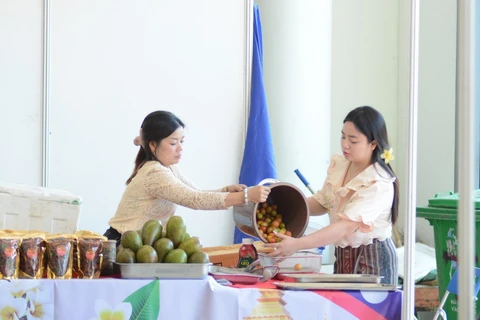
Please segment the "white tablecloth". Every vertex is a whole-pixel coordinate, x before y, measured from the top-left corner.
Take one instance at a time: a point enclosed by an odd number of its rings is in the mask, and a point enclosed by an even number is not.
[[[117,315],[114,319],[173,319],[196,320],[200,319],[223,320],[237,319],[241,320],[258,319],[269,316],[273,319],[296,319],[300,320],[313,319],[366,319],[370,320],[383,319],[401,319],[402,292],[374,291],[286,291],[267,288],[234,288],[221,286],[211,277],[197,280],[145,279],[133,280],[129,279],[61,280],[0,280],[0,316],[12,313],[19,319],[69,319],[73,320],[110,319],[107,315],[113,313]]]

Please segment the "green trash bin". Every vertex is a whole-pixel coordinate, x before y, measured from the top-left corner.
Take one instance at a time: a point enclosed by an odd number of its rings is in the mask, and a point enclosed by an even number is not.
[[[441,300],[446,290],[446,288],[457,266],[458,247],[457,230],[457,218],[458,194],[450,193],[438,193],[434,198],[430,199],[427,207],[416,207],[417,217],[426,218],[434,229],[434,235],[438,281],[439,300]],[[476,232],[475,240],[476,246],[475,266],[479,268],[480,248],[480,190],[475,190],[475,210],[476,216],[475,220]],[[453,319],[457,319],[457,312],[458,308],[456,296],[451,293],[443,306],[449,320]],[[480,303],[476,302],[476,314],[480,314]]]

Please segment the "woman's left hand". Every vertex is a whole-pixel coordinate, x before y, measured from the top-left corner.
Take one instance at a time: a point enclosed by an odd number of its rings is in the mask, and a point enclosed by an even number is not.
[[[280,233],[276,233],[275,236],[279,237],[281,240],[281,242],[273,243],[269,243],[264,245],[265,247],[269,247],[274,249],[275,250],[268,254],[268,256],[289,256],[293,254],[299,250],[298,246],[297,245],[298,239],[290,237]]]
[[[225,188],[226,192],[239,192],[244,190],[247,186],[243,184],[233,184],[235,185],[226,186]]]

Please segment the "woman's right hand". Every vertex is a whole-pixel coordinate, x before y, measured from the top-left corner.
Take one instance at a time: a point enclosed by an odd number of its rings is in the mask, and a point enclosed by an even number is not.
[[[264,244],[264,247],[269,247],[274,249],[275,250],[270,253],[266,255],[270,256],[288,256],[292,255],[296,252],[302,248],[298,245],[298,239],[279,233],[274,232],[276,233],[274,234],[281,239],[281,242],[275,243],[270,243]]]
[[[248,201],[252,202],[257,203],[265,202],[266,201],[271,190],[269,187],[265,186],[255,186],[253,187],[249,187],[247,193]]]

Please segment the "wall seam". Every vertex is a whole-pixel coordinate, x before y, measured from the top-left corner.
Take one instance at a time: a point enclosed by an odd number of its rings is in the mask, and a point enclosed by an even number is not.
[[[50,175],[49,169],[50,159],[49,160],[50,152],[50,0],[44,0],[43,38],[43,86],[42,109],[42,187],[48,187]]]

